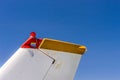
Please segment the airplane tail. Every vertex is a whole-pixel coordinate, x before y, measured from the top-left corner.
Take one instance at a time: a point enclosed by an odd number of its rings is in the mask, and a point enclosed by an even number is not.
[[[59,41],[60,40],[47,39],[49,38],[38,39],[37,40],[36,35],[33,31],[30,35],[30,36],[21,46],[13,55],[0,69],[0,80],[73,80],[78,66],[80,60],[82,56],[86,50],[86,47],[81,45],[71,43],[67,42]]]

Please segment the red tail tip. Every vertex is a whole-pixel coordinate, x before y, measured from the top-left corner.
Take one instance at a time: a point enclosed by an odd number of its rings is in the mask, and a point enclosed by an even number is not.
[[[31,31],[30,36],[35,37],[36,37],[36,33],[34,32],[32,32]]]

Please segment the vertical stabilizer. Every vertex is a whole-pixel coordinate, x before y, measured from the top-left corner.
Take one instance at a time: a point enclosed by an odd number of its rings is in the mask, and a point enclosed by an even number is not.
[[[0,69],[0,80],[73,80],[78,66],[80,60],[82,56],[86,50],[86,47],[81,45],[65,42],[62,41],[45,38],[41,39],[36,38],[36,33],[34,32],[33,31],[30,35],[30,36],[21,46],[13,55]]]

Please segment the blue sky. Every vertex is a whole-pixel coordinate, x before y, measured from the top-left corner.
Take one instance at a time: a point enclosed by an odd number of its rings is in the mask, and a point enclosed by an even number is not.
[[[1,36],[0,41],[0,66],[13,54],[28,37],[30,32],[34,31],[37,33],[38,37],[44,38],[44,37],[56,39],[75,43],[80,44],[87,46],[88,50],[83,56],[82,58],[74,80],[120,80],[120,63],[119,65],[120,57],[120,51],[119,47],[120,43],[120,1],[118,0],[58,0],[7,0],[1,0],[0,3],[0,32]]]

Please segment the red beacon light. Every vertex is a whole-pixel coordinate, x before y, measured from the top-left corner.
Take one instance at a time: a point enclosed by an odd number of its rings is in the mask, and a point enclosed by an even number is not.
[[[36,37],[36,33],[35,32],[31,32],[30,35],[32,37]]]
[[[31,32],[30,35],[30,36],[21,46],[21,48],[36,48],[34,49],[38,48],[42,40],[41,38],[36,38],[36,33],[35,32]]]

